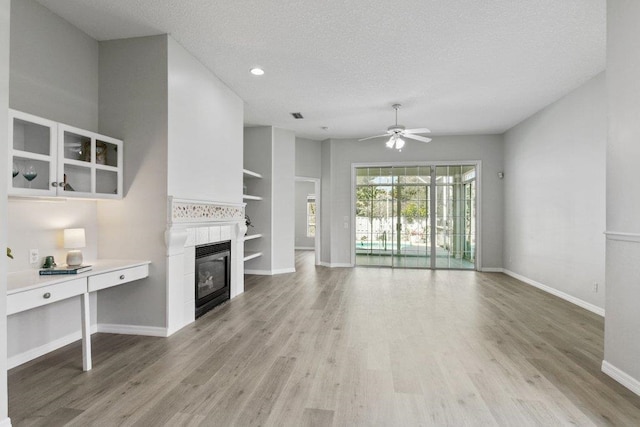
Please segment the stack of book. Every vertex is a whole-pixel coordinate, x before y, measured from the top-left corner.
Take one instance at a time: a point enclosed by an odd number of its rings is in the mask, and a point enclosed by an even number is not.
[[[91,270],[92,266],[90,265],[81,265],[79,266],[70,267],[68,266],[56,267],[40,269],[39,271],[39,275],[56,275],[73,274],[77,274]]]

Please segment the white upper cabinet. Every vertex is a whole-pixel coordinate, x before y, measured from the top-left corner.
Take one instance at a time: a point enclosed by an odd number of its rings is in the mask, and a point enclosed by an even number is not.
[[[12,175],[9,185],[9,194],[25,196],[54,196],[88,198],[115,199],[122,198],[123,178],[123,145],[122,141],[10,109],[9,141],[12,141],[9,158]]]
[[[28,114],[10,110],[9,115],[9,140],[11,145],[9,152],[9,170],[12,170],[12,177],[9,183],[9,194],[44,196],[56,196],[56,188],[50,184],[56,182],[57,172],[56,168],[57,162],[57,123]]]

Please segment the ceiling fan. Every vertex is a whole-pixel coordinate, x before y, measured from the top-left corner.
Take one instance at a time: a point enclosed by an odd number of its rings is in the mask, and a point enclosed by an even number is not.
[[[393,104],[392,107],[395,111],[396,120],[394,125],[388,127],[386,134],[378,135],[365,138],[358,140],[360,141],[389,136],[391,137],[386,143],[387,148],[395,148],[400,151],[405,146],[405,141],[401,138],[408,138],[427,143],[431,141],[431,139],[417,134],[432,132],[427,128],[407,129],[402,125],[399,125],[397,119],[398,110],[401,106],[401,104]]]

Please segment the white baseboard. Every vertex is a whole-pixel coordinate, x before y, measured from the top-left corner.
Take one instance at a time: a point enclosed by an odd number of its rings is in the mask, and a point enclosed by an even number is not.
[[[296,271],[294,267],[289,269],[267,270],[257,270],[245,269],[244,272],[245,274],[258,275],[264,275],[269,276],[281,274],[292,273]]]
[[[602,372],[606,374],[627,388],[635,394],[640,395],[640,381],[631,376],[608,362],[603,360],[601,368]]]
[[[10,427],[12,426],[10,418],[6,418],[0,421],[0,427]]]
[[[504,268],[503,273],[515,278],[525,283],[558,297],[574,304],[603,317],[605,316],[605,311],[604,309],[573,296],[561,291],[533,280]]]
[[[7,369],[11,369],[32,360],[77,341],[82,340],[82,332],[80,330],[62,337],[26,351],[7,358]],[[97,330],[96,325],[92,325],[91,332],[93,335]]]
[[[480,271],[482,272],[497,273],[503,273],[506,271],[502,268],[486,267],[482,267]]]
[[[306,250],[304,251],[308,250],[312,251],[315,250],[315,247],[309,247],[297,246],[293,249],[298,250]]]
[[[11,369],[25,363],[77,341],[82,340],[82,332],[80,330],[42,345],[12,356],[7,359],[7,369]],[[130,335],[137,335],[163,337],[168,336],[166,328],[158,327],[127,325],[103,324],[94,324],[91,328],[91,335],[97,332],[106,333],[112,333]]]
[[[168,333],[167,328],[161,327],[142,326],[132,325],[108,324],[98,324],[97,332],[130,335],[136,335],[160,337],[167,337]]]
[[[334,263],[320,262],[319,266],[320,265],[325,267],[334,268],[349,268],[354,267],[354,265],[349,263]]]

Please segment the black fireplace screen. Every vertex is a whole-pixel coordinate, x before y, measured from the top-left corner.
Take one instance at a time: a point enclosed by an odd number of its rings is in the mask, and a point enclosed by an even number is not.
[[[196,295],[195,314],[197,318],[217,305],[230,298],[230,275],[231,241],[218,243],[196,247],[195,280],[195,291]]]

